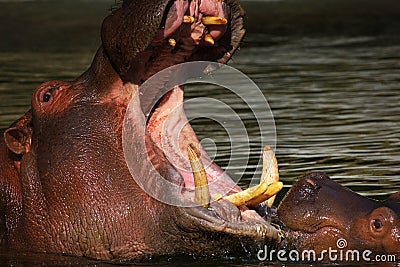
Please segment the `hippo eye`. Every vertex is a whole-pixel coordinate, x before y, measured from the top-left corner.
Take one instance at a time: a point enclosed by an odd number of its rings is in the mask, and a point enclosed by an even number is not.
[[[43,102],[49,102],[51,98],[51,96],[52,96],[50,92],[46,92],[43,96]]]
[[[375,229],[380,230],[383,226],[382,222],[380,221],[382,220],[376,219],[373,221],[373,225]]]

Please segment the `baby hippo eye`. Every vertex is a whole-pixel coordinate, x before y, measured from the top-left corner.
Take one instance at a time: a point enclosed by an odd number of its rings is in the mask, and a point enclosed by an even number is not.
[[[382,220],[376,219],[373,221],[373,224],[374,228],[378,230],[382,228],[383,226],[382,222],[380,221]]]
[[[50,92],[46,92],[43,96],[43,102],[49,102],[51,98],[51,93]]]

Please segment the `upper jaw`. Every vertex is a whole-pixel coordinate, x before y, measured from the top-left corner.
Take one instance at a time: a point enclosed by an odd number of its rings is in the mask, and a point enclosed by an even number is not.
[[[152,4],[147,9],[148,3],[138,5],[137,1],[125,0],[122,8],[116,10],[104,20],[101,34],[103,47],[113,66],[124,82],[131,82],[138,85],[159,71],[173,65],[189,61],[204,60],[215,61],[221,63],[226,63],[237,49],[245,32],[243,24],[244,11],[236,0],[219,1],[211,0],[193,0],[189,2],[180,0],[165,0],[156,5]],[[193,22],[184,22],[183,16],[192,18]],[[213,45],[208,37],[215,38]],[[212,18],[205,22],[204,17]]]

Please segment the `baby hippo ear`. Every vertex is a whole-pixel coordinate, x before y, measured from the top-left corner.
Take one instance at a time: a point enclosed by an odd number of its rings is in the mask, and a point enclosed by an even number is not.
[[[400,218],[400,192],[398,192],[393,194],[385,201],[384,200],[384,205],[391,208]]]
[[[396,202],[400,204],[400,191],[398,192],[393,194],[385,201],[388,202]]]
[[[14,127],[10,127],[4,132],[4,136],[5,142],[9,150],[18,155],[21,155],[26,153],[30,151],[31,139],[31,134],[24,128]]]

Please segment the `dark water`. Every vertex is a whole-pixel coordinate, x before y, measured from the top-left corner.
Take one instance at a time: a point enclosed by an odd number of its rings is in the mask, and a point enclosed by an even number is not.
[[[249,33],[241,48],[229,64],[240,70],[254,80],[267,99],[275,118],[277,138],[276,151],[280,168],[280,174],[286,191],[298,177],[309,171],[320,170],[327,172],[336,181],[362,194],[382,200],[400,189],[400,37],[400,9],[397,1],[364,1],[326,1],[323,7],[317,0],[260,2],[244,1],[243,5],[248,9]],[[42,82],[53,79],[72,80],[87,68],[99,43],[98,32],[102,17],[107,14],[107,9],[114,1],[83,1],[64,1],[0,2],[0,127],[5,127],[18,118],[29,108],[31,92]],[[189,87],[187,94],[190,98],[205,95],[222,99],[240,114],[250,139],[250,160],[240,184],[246,186],[254,172],[259,173],[258,163],[261,149],[260,130],[249,107],[235,96],[220,88],[212,88],[208,91],[201,87]],[[238,144],[229,145],[229,137],[221,125],[206,119],[196,119],[192,124],[201,139],[209,138],[213,141],[206,143],[212,153],[216,152],[215,161],[222,166],[226,166],[230,153],[241,153],[242,146]],[[0,265],[23,266],[44,264],[48,266],[75,265],[106,266],[101,263],[67,259],[40,258],[33,260],[29,257],[2,253],[0,257]],[[201,259],[202,265],[260,265],[253,259]],[[199,264],[200,259],[183,258],[163,259],[149,265],[188,265]],[[233,166],[227,170],[234,175],[236,170]]]

